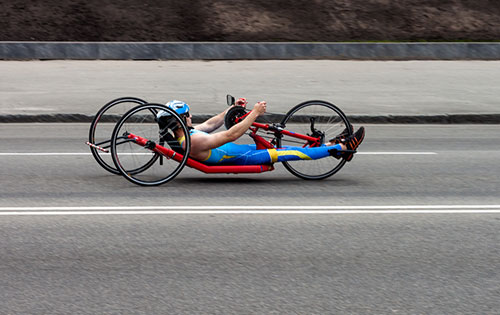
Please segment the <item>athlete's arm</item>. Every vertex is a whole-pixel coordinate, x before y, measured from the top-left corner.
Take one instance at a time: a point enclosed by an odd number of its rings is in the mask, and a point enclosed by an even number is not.
[[[206,132],[207,133],[213,132],[215,130],[221,127],[224,122],[224,119],[225,115],[229,109],[233,107],[234,106],[231,106],[223,112],[209,119],[201,124],[194,127],[194,129]],[[246,99],[242,98],[241,98],[236,101],[236,105],[242,106],[245,107],[247,103]]]
[[[213,117],[212,117],[201,124],[194,126],[194,129],[209,133],[219,128],[223,124],[225,115],[227,111],[227,110],[223,112]]]
[[[230,129],[213,134],[194,134],[191,139],[191,152],[194,157],[201,156],[208,153],[209,150],[216,148],[225,144],[236,140],[244,134],[258,117],[266,112],[266,101],[255,103],[254,109],[239,123],[231,127]]]

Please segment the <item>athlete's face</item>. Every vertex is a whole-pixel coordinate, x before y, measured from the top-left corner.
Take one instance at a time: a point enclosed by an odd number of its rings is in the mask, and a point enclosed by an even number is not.
[[[186,114],[186,121],[187,127],[192,127],[192,116],[189,112],[187,116]]]

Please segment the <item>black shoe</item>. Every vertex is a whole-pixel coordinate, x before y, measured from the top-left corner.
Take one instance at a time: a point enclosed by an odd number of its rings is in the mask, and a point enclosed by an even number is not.
[[[364,127],[360,127],[354,134],[346,138],[343,142],[349,152],[344,152],[343,156],[348,162],[352,160],[354,154],[357,148],[361,143],[364,139],[365,134],[365,130]]]
[[[349,136],[349,134],[348,127],[345,127],[343,131],[340,134],[333,138],[328,141],[332,143],[334,144],[337,144],[342,143],[345,139],[345,138]],[[349,123],[349,125],[352,131],[354,129],[352,125],[352,124]]]

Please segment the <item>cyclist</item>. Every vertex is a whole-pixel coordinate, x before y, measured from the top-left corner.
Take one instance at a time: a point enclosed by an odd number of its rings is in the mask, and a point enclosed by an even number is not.
[[[173,100],[165,105],[177,112],[185,121],[187,126],[190,130],[191,142],[190,157],[207,164],[256,165],[295,160],[309,160],[323,158],[332,155],[337,158],[344,157],[349,162],[352,158],[354,153],[346,152],[338,152],[347,150],[352,151],[356,149],[364,139],[365,132],[364,127],[360,127],[353,135],[347,137],[347,129],[330,142],[318,147],[309,147],[305,148],[292,146],[275,149],[256,149],[256,144],[237,144],[233,143],[245,133],[257,118],[265,113],[267,105],[265,101],[256,103],[252,111],[239,123],[226,130],[215,133],[211,133],[223,125],[227,110],[215,116],[200,124],[193,127],[189,110],[189,105],[181,101]],[[161,128],[165,128],[172,117],[166,111],[160,111],[157,116]],[[183,146],[185,137],[182,130],[178,128],[173,128],[178,142]],[[247,103],[246,99],[241,98],[236,101],[236,105],[245,107]]]

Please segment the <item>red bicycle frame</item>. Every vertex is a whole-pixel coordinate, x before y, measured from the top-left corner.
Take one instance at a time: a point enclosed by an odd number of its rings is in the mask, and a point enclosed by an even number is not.
[[[201,171],[205,173],[259,173],[267,171],[270,171],[274,169],[273,165],[239,165],[235,166],[227,165],[206,165],[193,159],[188,157],[187,160],[186,165]],[[149,148],[151,145],[151,150],[166,157],[167,158],[172,159],[178,162],[182,161],[184,157],[183,155],[173,150],[154,143],[154,148],[152,145],[153,143],[147,139],[133,134],[128,134],[127,137],[132,140],[139,145],[146,147],[146,144]]]
[[[273,131],[279,133],[280,135],[284,135],[308,141],[303,147],[306,147],[309,143],[309,146],[313,147],[321,145],[321,139],[318,137],[313,137],[296,133],[291,132],[283,129],[275,125],[263,124],[255,122],[251,126],[252,134],[250,135],[256,143],[258,149],[268,149],[275,148],[273,144],[265,140],[261,137],[256,134],[259,128],[261,128],[267,131]],[[244,115],[235,119],[235,123],[238,123],[244,119],[251,113],[249,112]]]

